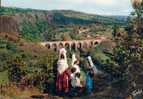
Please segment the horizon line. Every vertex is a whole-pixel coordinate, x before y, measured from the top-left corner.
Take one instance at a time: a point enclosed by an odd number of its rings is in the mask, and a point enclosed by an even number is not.
[[[14,8],[26,10],[30,9],[28,10],[35,10],[39,11],[37,10],[42,11],[61,11],[59,10],[63,11],[61,10],[66,11],[72,11],[81,13],[86,14],[93,15],[106,16],[128,16],[131,14],[126,15],[122,14],[105,14],[95,13],[97,12],[93,13],[89,13],[84,11],[75,10],[71,9],[45,9],[33,8],[23,7],[9,6],[5,6],[1,5],[1,7]]]

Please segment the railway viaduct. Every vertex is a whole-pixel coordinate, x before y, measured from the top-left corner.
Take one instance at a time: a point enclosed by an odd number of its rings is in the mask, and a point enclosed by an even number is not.
[[[71,50],[71,49],[75,49],[75,50],[79,48],[89,48],[96,47],[96,45],[101,43],[102,42],[106,40],[106,37],[100,36],[102,37],[97,37],[94,39],[79,40],[75,40],[65,41],[53,41],[41,42],[40,45],[41,45],[48,48],[48,49],[52,49],[57,50],[63,47],[67,48]]]

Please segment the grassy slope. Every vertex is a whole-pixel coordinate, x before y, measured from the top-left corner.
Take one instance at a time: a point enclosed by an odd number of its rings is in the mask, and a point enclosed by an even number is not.
[[[0,72],[0,84],[4,84],[8,82],[9,82],[8,77],[8,71],[2,71],[4,72]]]

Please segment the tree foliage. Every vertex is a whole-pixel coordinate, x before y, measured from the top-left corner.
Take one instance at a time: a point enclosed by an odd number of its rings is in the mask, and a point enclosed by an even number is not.
[[[143,71],[143,39],[142,37],[143,21],[142,17],[143,13],[143,2],[139,7],[135,8],[135,13],[134,11],[135,16],[130,16],[129,24],[126,29],[127,31],[127,35],[125,35],[119,36],[115,38],[115,41],[117,45],[116,49],[114,51],[114,57],[113,55],[112,59],[118,67],[119,72],[122,72],[119,74],[123,75],[122,78],[124,82],[127,86],[124,90],[123,94],[125,95],[128,94],[132,94],[133,91],[138,89],[142,89],[143,88],[143,84],[142,79],[143,76],[141,72]],[[116,73],[118,73],[117,71]],[[119,83],[121,83],[120,81]]]

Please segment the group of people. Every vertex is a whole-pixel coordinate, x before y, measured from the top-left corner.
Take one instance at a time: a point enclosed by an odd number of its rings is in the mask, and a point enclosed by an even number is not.
[[[67,61],[67,57],[66,55],[67,51],[63,48],[62,47],[59,51],[59,58],[57,63],[57,67],[56,84],[56,92],[60,95],[72,95],[70,96],[80,95],[84,90],[85,89],[87,93],[91,95],[93,94],[94,78],[95,74],[94,69],[90,67],[86,68],[85,79],[84,81],[81,81],[81,72],[80,68],[81,69],[79,65],[80,62],[76,57],[74,53],[72,57],[72,62],[70,68]]]

